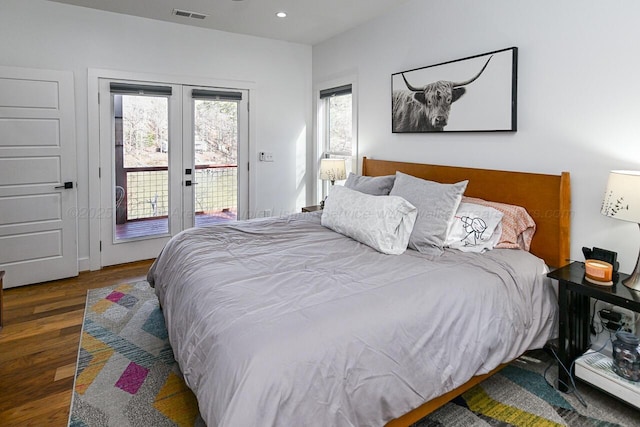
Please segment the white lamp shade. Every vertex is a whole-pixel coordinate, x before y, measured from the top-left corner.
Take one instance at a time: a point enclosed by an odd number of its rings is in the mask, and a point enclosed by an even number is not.
[[[601,209],[602,214],[613,218],[638,223],[640,223],[640,171],[628,171],[619,170],[610,172],[607,188],[604,197]]]
[[[322,158],[320,162],[319,179],[324,180],[337,181],[346,179],[346,165],[344,159]]]

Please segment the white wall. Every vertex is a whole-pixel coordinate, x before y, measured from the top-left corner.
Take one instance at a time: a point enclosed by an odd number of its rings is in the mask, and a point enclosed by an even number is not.
[[[311,46],[208,30],[88,9],[41,0],[1,0],[0,5],[0,65],[73,71],[75,81],[76,125],[78,162],[78,204],[80,212],[88,211],[89,196],[88,191],[90,175],[88,169],[89,144],[99,144],[88,140],[87,77],[89,68],[226,80],[240,80],[254,83],[256,97],[252,97],[251,112],[256,127],[251,132],[255,137],[253,151],[272,151],[275,157],[274,163],[259,163],[251,158],[255,185],[252,191],[255,196],[250,211],[254,214],[269,209],[275,214],[295,211],[305,204],[308,195],[306,155],[311,133]],[[86,268],[89,254],[89,218],[81,217],[79,221],[79,254],[81,269]]]
[[[638,54],[640,3],[635,0],[600,1],[596,0],[535,1],[491,0],[412,0],[390,14],[313,47],[313,85],[357,70],[359,86],[359,133],[360,155],[382,159],[547,173],[571,172],[572,182],[572,258],[582,260],[581,246],[595,246],[618,251],[622,271],[629,272],[634,268],[640,246],[640,235],[637,225],[607,218],[599,213],[609,171],[613,169],[640,169],[640,58]],[[391,134],[390,77],[392,73],[471,56],[512,46],[519,47],[518,84],[518,132],[508,133]]]

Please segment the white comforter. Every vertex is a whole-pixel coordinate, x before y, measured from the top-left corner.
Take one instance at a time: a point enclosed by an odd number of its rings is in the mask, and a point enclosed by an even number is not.
[[[208,426],[379,426],[493,368],[520,355],[527,349],[542,347],[554,331],[557,303],[550,285],[544,278],[544,262],[525,251],[501,249],[480,255],[449,250],[435,261],[411,249],[399,256],[381,254],[371,248],[321,226],[319,213],[186,230],[170,241],[147,274],[161,302],[173,351],[188,384],[197,396],[201,414]]]

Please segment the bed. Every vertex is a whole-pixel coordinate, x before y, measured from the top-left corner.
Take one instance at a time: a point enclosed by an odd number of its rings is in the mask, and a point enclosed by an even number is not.
[[[385,255],[368,246],[322,226],[322,211],[187,230],[172,238],[152,266],[147,276],[160,300],[174,354],[188,384],[198,399],[200,412],[208,426],[273,425],[394,426],[413,423],[493,373],[528,349],[541,348],[554,333],[557,319],[555,294],[544,277],[545,268],[563,266],[569,258],[570,174],[545,175],[363,159],[362,175],[371,177],[392,175],[399,171],[415,177],[448,184],[468,180],[464,195],[524,207],[537,224],[529,252],[521,250],[494,250],[479,254],[448,249],[436,258],[409,249],[400,255]]]

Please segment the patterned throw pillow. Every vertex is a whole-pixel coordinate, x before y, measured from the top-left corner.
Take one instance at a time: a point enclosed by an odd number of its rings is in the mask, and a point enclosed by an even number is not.
[[[444,246],[460,250],[466,252],[482,252],[493,249],[499,242],[502,232],[501,221],[503,217],[503,213],[491,207],[475,204],[462,202],[459,206],[450,224]]]
[[[466,203],[472,203],[492,207],[503,213],[502,224],[502,234],[499,243],[494,247],[499,248],[519,248],[528,251],[536,229],[536,223],[524,207],[479,199],[465,196],[462,201]]]

